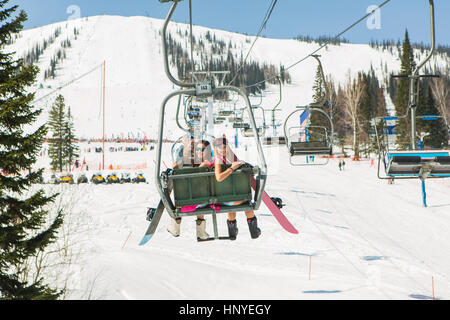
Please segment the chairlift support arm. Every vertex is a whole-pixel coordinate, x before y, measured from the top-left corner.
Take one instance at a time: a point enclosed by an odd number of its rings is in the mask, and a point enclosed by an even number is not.
[[[411,119],[411,141],[412,149],[416,151],[416,142],[415,144],[416,138],[416,108],[417,100],[416,87],[415,89],[417,79],[419,78],[419,70],[430,60],[434,53],[435,49],[435,21],[434,0],[429,0],[430,8],[430,14],[431,36],[431,48],[430,52],[426,58],[421,62],[417,66],[413,73],[413,75],[410,80],[410,97]]]
[[[279,99],[277,103],[272,110],[272,121],[273,135],[275,136],[276,131],[275,126],[276,126],[275,121],[275,112],[278,107],[280,104],[282,100],[282,85],[281,80],[279,76],[276,77],[276,78],[279,84]]]
[[[330,141],[331,145],[333,145],[334,127],[333,123],[330,117],[326,112],[321,109],[316,107],[307,106],[305,107],[301,107],[289,114],[284,123],[284,133],[286,141],[286,145],[288,146],[289,145],[289,141],[287,129],[287,124],[290,118],[296,113],[302,111],[316,111],[321,113],[326,116],[330,124],[331,128]]]
[[[171,93],[163,100],[160,113],[159,125],[158,143],[156,153],[155,178],[157,188],[165,207],[171,216],[175,217],[175,207],[170,198],[165,191],[168,186],[163,186],[161,174],[162,149],[163,133],[164,129],[165,109],[168,101],[174,97],[183,95],[194,96],[197,94],[197,90],[192,89],[190,90],[178,90]],[[258,209],[261,203],[266,179],[267,167],[264,155],[257,130],[256,123],[248,96],[239,88],[231,86],[225,86],[223,87],[218,87],[213,89],[213,93],[228,91],[233,91],[242,97],[245,101],[251,125],[254,131],[254,137],[257,147],[259,158],[259,165],[260,171],[259,180],[260,186],[255,197],[254,211]]]
[[[164,63],[165,71],[167,76],[171,82],[178,86],[182,88],[191,88],[195,87],[195,83],[186,83],[179,80],[173,77],[171,73],[168,60],[167,43],[166,39],[167,29],[169,23],[178,4],[181,0],[158,0],[163,3],[173,1],[172,5],[167,16],[162,29],[162,51]]]

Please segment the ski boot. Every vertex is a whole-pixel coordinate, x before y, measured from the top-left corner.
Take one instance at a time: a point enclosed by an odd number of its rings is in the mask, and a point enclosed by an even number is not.
[[[258,228],[257,223],[257,219],[255,215],[254,217],[250,218],[247,219],[248,224],[250,233],[252,239],[255,239],[259,237],[261,233],[261,230]]]
[[[146,220],[149,221],[151,221],[153,218],[156,211],[156,208],[148,208],[146,216]]]
[[[196,222],[196,228],[197,240],[205,240],[209,238],[209,234],[206,231],[206,221],[203,219],[197,219]]]
[[[228,232],[230,240],[236,240],[237,234],[238,234],[237,221],[235,220],[229,221],[231,220],[227,220]]]
[[[172,220],[168,227],[167,226],[167,231],[173,235],[174,237],[178,237],[180,234],[180,230],[181,218],[175,218],[177,219],[172,219]]]
[[[281,198],[277,197],[271,197],[271,199],[279,209],[282,209],[283,208],[284,204]]]

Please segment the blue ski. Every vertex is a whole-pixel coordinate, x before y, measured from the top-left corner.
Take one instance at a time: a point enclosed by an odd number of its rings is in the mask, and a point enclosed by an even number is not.
[[[156,230],[163,212],[165,208],[163,203],[164,202],[160,201],[156,209],[153,209],[153,212],[150,220],[150,224],[147,229],[140,243],[138,244],[141,246],[147,243],[153,236]]]

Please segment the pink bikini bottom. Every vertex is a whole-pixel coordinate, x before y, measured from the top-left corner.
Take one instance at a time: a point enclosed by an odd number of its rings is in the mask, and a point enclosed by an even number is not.
[[[181,212],[185,213],[189,212],[193,212],[197,210],[198,209],[204,208],[208,206],[208,204],[200,204],[198,205],[184,206],[181,208]],[[226,206],[234,206],[240,204],[240,201],[236,201],[234,202],[226,202],[215,204],[209,205],[211,208],[217,211],[220,211],[220,207],[221,205]]]

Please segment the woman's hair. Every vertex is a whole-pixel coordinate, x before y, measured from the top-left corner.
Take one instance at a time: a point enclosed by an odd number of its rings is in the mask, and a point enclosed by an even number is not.
[[[227,144],[227,139],[224,137],[220,137],[222,138],[218,138],[214,140],[214,146],[228,145]]]
[[[212,155],[211,150],[211,146],[209,141],[205,140],[199,140],[197,144],[201,143],[205,149],[204,151],[205,155],[205,159],[204,160],[211,162]]]
[[[206,149],[209,145],[210,147],[210,142],[206,140],[202,140],[201,139],[200,144],[201,142]]]

